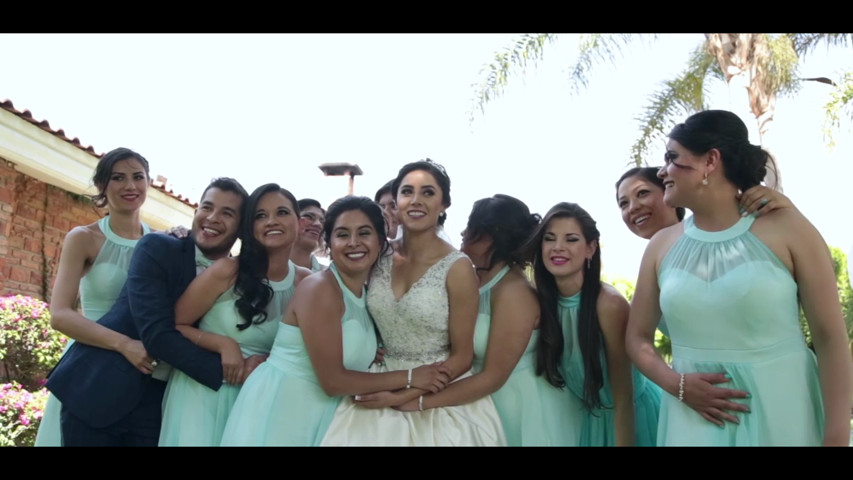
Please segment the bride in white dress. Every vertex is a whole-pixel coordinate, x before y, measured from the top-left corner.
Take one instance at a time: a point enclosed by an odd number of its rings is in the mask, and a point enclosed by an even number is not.
[[[394,242],[394,254],[380,259],[370,277],[367,296],[367,306],[380,332],[385,348],[384,365],[374,366],[372,371],[405,370],[432,363],[444,363],[456,379],[469,375],[473,354],[473,335],[479,300],[477,278],[470,260],[437,235],[436,225],[443,223],[450,200],[450,181],[443,167],[429,159],[404,165],[393,184],[392,191],[396,198],[403,235]],[[347,398],[340,403],[322,445],[349,445],[422,446],[435,445],[500,446],[506,443],[499,416],[489,395],[465,405],[436,408],[424,411],[402,412],[392,407],[418,401],[425,391],[413,387],[390,392],[381,392]]]

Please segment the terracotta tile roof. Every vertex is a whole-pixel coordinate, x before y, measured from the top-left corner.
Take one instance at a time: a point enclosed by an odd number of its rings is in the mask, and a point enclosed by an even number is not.
[[[33,118],[32,113],[28,110],[21,111],[16,109],[11,100],[7,99],[0,102],[0,108],[10,112],[32,124],[53,135],[98,158],[103,156],[105,152],[97,153],[92,145],[84,146],[77,137],[69,138],[65,133],[63,129],[53,129],[47,120],[39,121]],[[168,189],[163,183],[156,181],[152,181],[151,186],[154,188],[179,201],[196,209],[199,204],[182,195],[175,193],[173,189]]]

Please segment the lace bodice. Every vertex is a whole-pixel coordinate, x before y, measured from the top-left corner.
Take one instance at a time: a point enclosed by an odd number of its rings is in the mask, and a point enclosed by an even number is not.
[[[378,262],[371,276],[367,297],[367,306],[381,334],[386,351],[385,357],[421,364],[430,363],[446,359],[450,350],[449,323],[449,306],[446,279],[449,270],[455,261],[462,257],[468,258],[461,252],[453,251],[428,269],[399,300],[395,298],[391,284],[391,269],[393,265],[393,256],[382,257]]]

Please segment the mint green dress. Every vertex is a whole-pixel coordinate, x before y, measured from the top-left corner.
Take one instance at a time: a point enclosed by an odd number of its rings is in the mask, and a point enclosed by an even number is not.
[[[98,227],[105,236],[105,240],[88,272],[80,279],[79,290],[82,315],[95,322],[110,309],[117,299],[126,280],[131,257],[138,240],[122,238],[113,232],[109,225],[109,215],[98,220]],[[61,446],[60,414],[61,402],[49,393],[35,442],[35,446]],[[143,223],[142,228],[143,235],[150,233],[150,227]],[[74,340],[69,338],[63,353],[73,344]]]
[[[746,402],[752,413],[738,414],[739,424],[727,422],[721,428],[705,420],[694,410],[670,395],[663,397],[658,441],[662,445],[759,446],[820,445],[823,437],[824,417],[815,355],[806,347],[798,318],[798,287],[789,271],[773,252],[749,231],[755,218],[749,215],[724,231],[708,232],[695,227],[692,217],[684,219],[684,233],[668,251],[661,264],[658,277],[661,309],[666,318],[672,342],[673,368],[678,373],[704,372],[727,373],[733,378],[719,387],[744,390],[752,394],[750,399],[737,401]]]
[[[491,395],[503,427],[508,446],[577,446],[579,442],[581,402],[567,389],[559,389],[553,386],[542,376],[535,375],[536,347],[539,329],[532,332],[529,342],[516,366],[502,387]],[[474,338],[474,356],[472,370],[476,373],[483,371],[489,336],[491,317],[491,291],[511,269],[507,265],[492,279],[479,289],[479,310],[475,325]]]
[[[235,403],[222,438],[222,446],[316,446],[322,440],[342,397],[330,397],[322,389],[315,374],[299,327],[280,322],[275,341],[269,359],[258,367],[248,378]],[[377,347],[376,334],[365,304],[366,293],[363,288],[359,298],[345,286],[333,262],[329,267],[342,291],[345,310],[341,318],[342,340],[342,358],[345,369],[366,372],[374,359]]]
[[[223,384],[218,391],[211,390],[177,369],[172,369],[163,399],[163,413],[159,446],[218,446],[229,415],[241,389],[240,385]],[[239,330],[236,325],[244,321],[237,311],[235,303],[238,297],[233,288],[222,294],[201,321],[199,328],[203,331],[230,337],[239,344],[244,358],[254,355],[265,355],[270,353],[280,323],[293,295],[296,266],[289,261],[287,276],[282,280],[269,282],[274,294],[267,307],[267,318],[262,324],[254,324],[243,330]]]
[[[570,297],[560,297],[558,304],[558,311],[564,338],[564,351],[561,357],[561,371],[568,387],[579,399],[583,399],[583,387],[585,374],[583,361],[577,336],[578,318],[581,296],[580,292]],[[658,427],[659,408],[661,400],[661,390],[657,385],[647,379],[632,365],[633,400],[635,423],[635,446],[655,446]],[[594,409],[590,412],[581,405],[580,446],[615,446],[614,416],[612,392],[610,387],[605,356],[603,350],[601,356],[602,371],[604,384],[599,393],[603,408]]]

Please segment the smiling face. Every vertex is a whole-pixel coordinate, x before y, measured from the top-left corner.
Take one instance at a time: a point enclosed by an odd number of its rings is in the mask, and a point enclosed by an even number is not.
[[[299,235],[298,240],[302,248],[306,250],[313,250],[317,248],[322,237],[323,229],[323,225],[325,221],[325,214],[321,208],[314,206],[308,206],[300,211],[299,226]]]
[[[666,205],[664,201],[664,192],[661,187],[638,175],[624,179],[617,190],[617,201],[620,208],[623,220],[627,227],[636,235],[649,240],[655,233],[661,229],[679,222],[675,209]]]
[[[541,258],[546,269],[558,280],[576,275],[582,275],[587,258],[592,258],[597,246],[595,241],[588,243],[582,232],[581,226],[575,218],[567,218],[553,218],[546,226],[541,245]]]
[[[225,191],[215,187],[211,187],[205,192],[193,218],[192,230],[197,247],[210,259],[217,259],[227,256],[237,237],[243,198],[235,192]]]
[[[268,250],[292,247],[299,230],[299,222],[295,213],[294,205],[286,196],[277,191],[272,191],[261,196],[253,213],[253,237]]]
[[[432,174],[424,170],[414,170],[403,177],[398,189],[397,204],[399,219],[404,228],[410,231],[421,231],[429,229],[435,229],[440,214],[444,212],[446,208],[443,204],[443,196],[442,191]]]
[[[664,199],[667,205],[674,207],[680,206],[689,208],[691,201],[702,185],[702,181],[705,176],[705,166],[703,162],[704,155],[695,155],[675,140],[670,140],[667,144],[667,151],[664,157],[665,163],[658,173],[658,177],[662,179],[664,184]]]
[[[116,211],[130,211],[139,210],[146,199],[149,180],[145,170],[138,160],[131,158],[117,161],[113,166],[108,182],[104,191],[110,209]]]
[[[375,229],[373,224],[365,213],[357,208],[341,213],[336,220],[330,236],[330,253],[336,267],[341,272],[351,276],[362,275],[366,277],[380,253],[380,234]]]

